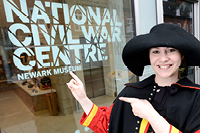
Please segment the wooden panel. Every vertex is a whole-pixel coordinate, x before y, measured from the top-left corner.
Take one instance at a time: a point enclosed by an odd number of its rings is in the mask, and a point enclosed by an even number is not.
[[[29,109],[34,115],[38,115],[45,114],[49,113],[49,109],[47,100],[45,94],[37,96],[31,96],[28,94],[22,89],[18,87],[18,88],[15,89],[15,92],[23,102]]]

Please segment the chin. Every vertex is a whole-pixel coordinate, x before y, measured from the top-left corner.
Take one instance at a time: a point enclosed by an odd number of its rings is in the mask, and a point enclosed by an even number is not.
[[[168,78],[172,76],[169,75],[159,75],[160,78]]]
[[[160,78],[164,78],[165,80],[165,78],[178,77],[178,74],[172,73],[174,74],[170,73],[160,73],[162,74],[157,74]]]

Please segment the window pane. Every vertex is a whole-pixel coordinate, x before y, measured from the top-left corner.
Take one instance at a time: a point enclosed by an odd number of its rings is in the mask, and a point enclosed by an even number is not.
[[[131,0],[72,0],[55,0],[51,1],[37,0],[2,0],[0,4],[1,21],[0,22],[0,80],[0,120],[2,132],[43,132],[74,133],[93,132],[79,124],[80,119],[83,112],[79,104],[72,95],[66,84],[71,78],[68,71],[72,71],[83,81],[87,95],[97,106],[110,106],[116,95],[124,88],[124,83],[136,81],[136,76],[128,71],[122,60],[122,50],[127,41],[134,37],[135,33],[135,25],[133,3]]]

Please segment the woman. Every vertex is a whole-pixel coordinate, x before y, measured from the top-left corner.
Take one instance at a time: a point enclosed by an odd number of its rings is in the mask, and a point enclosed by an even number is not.
[[[94,104],[91,101],[86,95],[82,83],[78,77],[72,73],[70,73],[74,79],[67,83],[68,86],[74,96],[81,105],[85,112],[80,120],[81,124],[90,128],[96,133],[102,133],[106,132],[115,133],[148,133],[152,132],[161,133],[177,133],[181,132],[188,133],[200,133],[200,86],[193,83],[185,77],[178,80],[178,73],[179,67],[185,64],[193,66],[200,66],[200,42],[192,35],[176,25],[164,23],[154,26],[148,34],[138,36],[130,40],[123,49],[122,57],[125,64],[131,72],[141,77],[145,65],[151,64],[156,74],[151,76],[140,82],[126,84],[124,89],[120,93],[113,103],[109,108],[105,107],[98,107]]]

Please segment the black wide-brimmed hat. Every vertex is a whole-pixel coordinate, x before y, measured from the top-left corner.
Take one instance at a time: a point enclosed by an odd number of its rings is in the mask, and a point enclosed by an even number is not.
[[[144,66],[149,65],[150,65],[149,56],[149,49],[155,47],[170,47],[174,48],[178,50],[184,55],[184,59],[188,67],[189,66],[200,66],[200,42],[191,34],[187,32],[182,28],[176,25],[167,23],[162,23],[164,24],[159,24],[153,27],[148,34],[140,35],[133,38],[126,44],[123,50],[122,57],[125,64],[131,72],[132,72],[138,76],[142,76],[143,70],[144,70]]]

